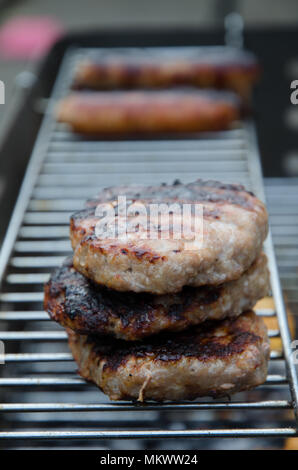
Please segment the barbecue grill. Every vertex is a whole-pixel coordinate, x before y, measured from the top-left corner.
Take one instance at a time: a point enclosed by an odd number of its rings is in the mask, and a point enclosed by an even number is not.
[[[271,235],[266,242],[275,308],[257,311],[258,315],[277,317],[279,329],[269,331],[269,337],[281,337],[284,351],[272,351],[268,378],[265,384],[255,390],[240,393],[227,400],[202,400],[195,402],[138,405],[128,402],[111,402],[92,385],[75,375],[75,366],[66,344],[66,335],[61,327],[50,321],[42,309],[43,285],[52,269],[60,264],[70,251],[68,232],[69,215],[82,207],[86,198],[94,196],[99,187],[117,184],[173,182],[177,178],[187,183],[199,177],[206,179],[218,179],[224,182],[240,182],[264,201],[264,191],[254,122],[247,120],[238,122],[233,129],[221,132],[200,134],[185,138],[169,137],[144,139],[106,140],[87,139],[73,134],[64,126],[55,122],[53,111],[57,100],[68,92],[76,63],[81,57],[94,52],[92,48],[70,47],[64,55],[53,90],[45,106],[43,119],[23,183],[3,245],[0,257],[0,275],[2,282],[0,319],[1,323],[0,339],[5,343],[5,364],[0,366],[0,446],[7,448],[40,446],[69,448],[96,447],[121,448],[121,439],[128,439],[136,446],[161,446],[163,439],[167,438],[167,449],[175,437],[175,449],[179,447],[176,437],[191,449],[202,446],[201,438],[210,443],[215,437],[236,438],[283,438],[297,436],[298,387],[290,337]],[[136,50],[129,48],[118,48],[117,53],[132,54]],[[158,54],[158,48],[146,49],[141,54]],[[96,54],[108,54],[108,49],[97,48]],[[273,221],[273,227],[278,229],[280,235],[282,227]]]

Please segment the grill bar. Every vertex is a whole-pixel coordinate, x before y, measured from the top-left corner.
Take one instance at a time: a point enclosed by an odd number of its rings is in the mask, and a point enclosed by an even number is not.
[[[23,440],[42,439],[130,439],[155,439],[168,438],[166,439],[181,438],[187,439],[194,438],[207,438],[214,437],[218,438],[251,437],[295,437],[297,434],[295,428],[287,427],[282,428],[238,429],[217,429],[183,430],[179,431],[169,430],[163,430],[153,431],[149,430],[139,431],[86,431],[39,431],[17,432],[0,432],[0,439],[19,439]]]
[[[5,341],[57,341],[66,340],[68,335],[63,331],[33,331],[29,332],[25,331],[18,331],[14,332],[10,331],[8,332],[0,332],[0,340]]]
[[[6,311],[4,312],[0,312],[0,321],[31,321],[29,320],[50,321],[49,317],[47,313],[43,311]],[[257,314],[264,317],[271,317],[276,316],[274,312],[270,310],[266,311],[265,310],[257,311]],[[275,336],[277,336],[277,332],[276,334]]]
[[[19,354],[7,354],[0,356],[4,363],[11,362],[49,362],[72,361],[73,359],[71,353],[21,353]],[[272,360],[279,360],[283,359],[283,354],[278,351],[271,351],[270,358]]]
[[[22,321],[39,320],[39,321],[43,320],[48,321],[49,319],[48,315],[45,312],[41,311],[26,311],[22,312],[22,311],[17,312],[13,311],[8,311],[4,312],[0,312],[0,320],[3,321]]]
[[[48,341],[59,341],[67,339],[67,334],[63,331],[41,331],[43,332],[35,331],[11,331],[7,332],[0,332],[0,340],[5,341]],[[269,330],[267,335],[271,338],[279,338],[280,334],[279,330]]]
[[[30,377],[26,378],[22,377],[12,378],[0,378],[0,387],[9,386],[46,386],[50,385],[60,386],[79,385],[84,387],[88,387],[93,386],[79,377],[46,377],[40,376],[42,377]],[[283,385],[288,383],[287,377],[280,375],[268,375],[265,385]]]
[[[128,402],[120,403],[96,404],[62,403],[4,403],[0,404],[1,411],[10,412],[55,412],[60,411],[64,412],[68,411],[75,412],[73,411],[89,412],[104,411],[108,412],[112,411],[116,412],[121,411],[137,411],[142,412],[150,410],[158,410],[163,411],[168,410],[172,411],[205,410],[234,410],[251,409],[253,410],[291,409],[292,405],[288,400],[273,400],[272,401],[248,402],[214,403],[210,402],[204,403],[191,403],[187,402],[166,404],[148,404],[140,406],[135,406]]]

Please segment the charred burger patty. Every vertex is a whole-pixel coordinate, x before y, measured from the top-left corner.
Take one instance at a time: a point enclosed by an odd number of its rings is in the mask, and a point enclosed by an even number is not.
[[[258,300],[268,294],[269,276],[267,266],[266,257],[263,253],[250,268],[237,280],[225,283],[220,286],[186,287],[180,292],[176,294],[154,296],[147,293],[129,293],[119,292],[98,286],[73,269],[72,259],[68,258],[62,267],[57,269],[45,286],[45,297],[44,306],[53,320],[81,334],[105,334],[112,335],[125,340],[139,340],[147,336],[155,334],[164,330],[175,331],[183,330],[192,325],[196,325],[206,320],[220,320],[227,317],[235,317],[243,312],[252,308]]]
[[[262,319],[253,312],[247,312],[235,319],[229,319],[219,322],[208,322],[182,333],[157,335],[140,343],[131,343],[106,337],[83,336],[68,329],[69,345],[82,377],[94,383],[113,400],[130,399],[159,401],[193,399],[203,396],[221,397],[260,385],[266,380],[269,351],[269,345],[266,328]]]

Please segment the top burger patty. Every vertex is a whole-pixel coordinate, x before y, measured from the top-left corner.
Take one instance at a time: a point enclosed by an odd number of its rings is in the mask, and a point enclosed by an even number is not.
[[[74,252],[74,268],[97,283],[119,291],[150,292],[154,294],[161,294],[178,292],[185,286],[217,285],[239,278],[251,265],[261,252],[263,242],[267,234],[267,212],[264,205],[253,194],[246,191],[242,185],[223,184],[219,182],[198,180],[193,183],[145,187],[139,186],[135,188],[118,187],[104,190],[96,200],[89,201],[87,208],[74,214],[71,218],[70,236]],[[97,236],[96,225],[101,219],[96,213],[96,205],[110,200],[115,212],[115,217],[108,218],[108,222],[123,222],[122,216],[117,214],[118,202],[114,197],[125,194],[131,199],[126,204],[141,202],[148,208],[150,203],[186,204],[199,204],[203,206],[203,240],[201,245],[189,247],[185,239],[175,239],[175,229],[172,225],[168,239],[163,239],[163,229],[159,227],[158,239],[152,240],[148,229],[141,224],[139,230],[131,229],[125,238],[108,238]],[[130,223],[138,220],[139,215],[132,215],[127,218]],[[194,228],[194,212],[187,221]]]

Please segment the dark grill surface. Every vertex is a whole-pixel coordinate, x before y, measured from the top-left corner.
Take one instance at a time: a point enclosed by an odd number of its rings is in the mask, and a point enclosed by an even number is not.
[[[210,439],[215,437],[238,438],[231,446],[251,446],[260,447],[261,443],[296,435],[295,409],[297,404],[297,383],[284,307],[271,239],[266,244],[272,277],[272,290],[275,300],[275,309],[266,309],[256,313],[272,317],[278,316],[279,328],[269,331],[271,337],[282,338],[284,352],[272,350],[268,379],[266,384],[250,392],[244,392],[232,397],[231,401],[220,400],[179,403],[136,405],[128,402],[112,403],[92,385],[86,383],[75,374],[75,366],[66,344],[66,336],[62,328],[50,321],[42,309],[43,285],[52,269],[59,265],[70,252],[68,229],[69,216],[75,210],[82,208],[85,199],[94,195],[100,187],[116,184],[173,182],[177,177],[184,183],[200,178],[242,183],[260,197],[264,198],[258,151],[253,122],[240,122],[232,130],[179,139],[104,141],[89,140],[74,136],[63,126],[54,121],[52,111],[58,98],[65,95],[70,83],[76,61],[91,51],[71,49],[65,56],[36,143],[0,257],[0,272],[3,281],[0,317],[1,327],[0,338],[5,344],[5,364],[0,366],[0,411],[1,415],[0,447],[40,447],[81,448],[87,446],[97,448],[176,448],[224,447],[224,440]],[[298,212],[294,202],[298,192],[295,182],[289,188],[282,183],[269,180],[267,187],[269,206],[277,256],[290,307],[297,310],[297,252]],[[129,443],[122,442],[122,438],[129,438]]]

